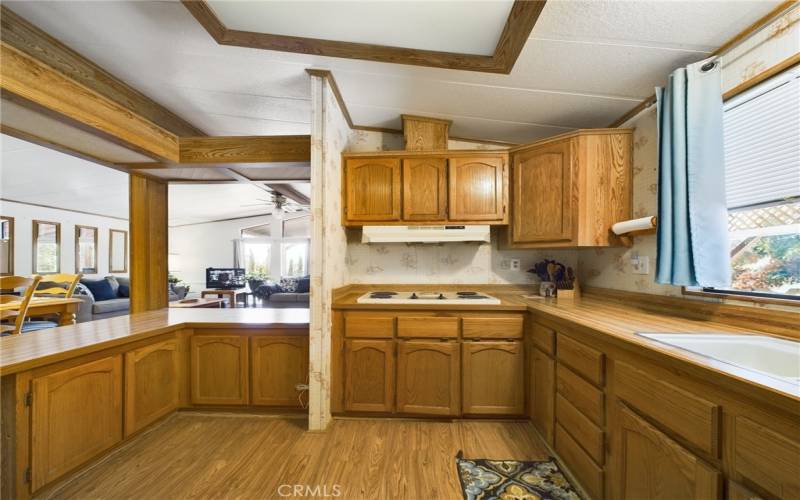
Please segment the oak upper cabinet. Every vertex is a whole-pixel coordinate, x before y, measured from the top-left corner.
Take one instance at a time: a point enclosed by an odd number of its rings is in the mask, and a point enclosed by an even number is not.
[[[130,351],[124,354],[125,372],[125,436],[133,433],[179,407],[182,376],[182,368],[181,354],[186,352],[181,350],[177,339],[170,339]]]
[[[512,195],[513,205],[512,224],[511,228],[515,243],[525,243],[568,242],[572,241],[573,205],[577,202],[573,188],[574,182],[573,176],[575,155],[573,150],[575,142],[571,139],[548,144],[513,155],[512,174],[513,190]]]
[[[447,160],[443,158],[413,158],[403,160],[403,219],[410,221],[444,221],[447,217]]]
[[[522,342],[516,341],[507,342],[481,341],[477,342],[462,342],[462,361],[463,413],[475,415],[521,415],[525,413],[524,351]]]
[[[507,246],[517,248],[598,247],[620,245],[622,241],[609,231],[614,223],[631,218],[632,174],[632,131],[628,129],[589,129],[567,134],[514,149],[511,153],[511,220],[507,233]]]
[[[267,336],[265,337],[253,337],[251,349],[252,384],[252,405],[260,405],[290,407],[300,407],[296,384],[306,384],[308,380],[308,337],[294,336]]]
[[[43,486],[108,449],[122,439],[122,356],[114,356],[87,363],[32,379],[33,403],[31,426],[32,443],[31,464],[31,475],[32,491],[36,491]]]
[[[460,414],[460,405],[461,384],[460,377],[460,355],[458,342],[402,341],[398,345],[397,368],[397,411],[403,413],[452,416]]]
[[[448,204],[449,208],[448,219],[454,221],[496,221],[503,220],[505,216],[504,177],[505,159],[496,157],[472,157],[468,158],[450,158],[449,173],[449,191]]]
[[[362,412],[392,412],[394,407],[395,365],[394,340],[345,340],[345,409],[349,411]]]
[[[190,340],[191,363],[190,367],[191,400],[193,404],[236,405],[248,404],[248,382],[249,378],[248,355],[248,338],[244,335],[219,333],[199,334],[197,330]]]
[[[400,159],[394,158],[356,158],[346,160],[345,167],[345,188],[344,209],[346,222],[393,221],[401,220],[401,174]]]
[[[678,444],[624,405],[619,402],[614,433],[616,445],[612,455],[616,474],[612,483],[617,491],[613,497],[623,499],[670,499],[683,498],[706,499],[718,499],[720,495],[720,473]]]

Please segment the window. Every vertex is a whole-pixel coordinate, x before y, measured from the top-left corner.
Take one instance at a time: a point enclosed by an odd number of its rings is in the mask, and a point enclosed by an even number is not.
[[[52,222],[39,221],[33,220],[33,269],[34,273],[41,274],[56,273],[60,272],[60,224]]]
[[[282,276],[304,276],[308,274],[309,241],[295,241],[282,244]]]
[[[732,98],[725,103],[724,122],[727,203],[729,214],[728,224],[731,244],[732,286],[729,290],[703,289],[707,291],[788,299],[800,299],[800,96],[800,67],[778,75],[758,86]]]
[[[92,274],[97,273],[97,246],[98,230],[94,227],[83,226],[75,225],[75,265],[76,273],[81,273]]]
[[[242,251],[243,255],[245,272],[249,275],[254,274],[265,276],[270,276],[271,243],[267,241],[249,241],[245,239],[242,244]]]
[[[0,276],[10,275],[14,274],[14,217],[0,216]]]
[[[128,249],[128,231],[111,229],[109,231],[109,272],[114,273],[127,273]]]

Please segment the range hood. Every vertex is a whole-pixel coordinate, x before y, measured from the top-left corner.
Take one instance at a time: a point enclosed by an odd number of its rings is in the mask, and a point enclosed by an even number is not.
[[[440,226],[364,226],[362,232],[362,243],[433,243],[456,242],[490,242],[490,225],[442,225]]]

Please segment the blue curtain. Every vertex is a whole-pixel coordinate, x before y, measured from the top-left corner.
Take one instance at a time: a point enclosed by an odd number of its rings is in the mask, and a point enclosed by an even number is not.
[[[729,287],[731,278],[725,187],[721,77],[720,64],[706,60],[675,70],[670,76],[666,88],[657,88],[659,150],[658,241],[656,279],[658,283],[688,286]]]

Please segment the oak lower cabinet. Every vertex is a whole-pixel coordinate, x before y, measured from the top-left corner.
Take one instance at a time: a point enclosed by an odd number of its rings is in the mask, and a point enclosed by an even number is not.
[[[297,384],[308,384],[308,349],[309,345],[308,337],[292,336],[252,337],[251,354],[252,386],[252,395],[251,404],[256,405],[291,407],[301,407],[298,397]]]
[[[200,334],[196,332],[190,339],[190,368],[191,402],[195,404],[230,405],[244,405],[248,403],[249,384],[248,337],[243,335],[218,333]]]
[[[125,373],[125,436],[128,436],[176,409],[180,406],[181,352],[178,339],[170,339],[124,353]]]
[[[530,405],[529,413],[533,424],[548,444],[552,446],[554,442],[555,406],[555,379],[556,375],[555,360],[537,348],[532,348],[531,360]]]
[[[31,489],[35,491],[96,456],[122,440],[122,358],[118,354],[32,379],[33,405],[31,428],[32,441],[31,464]]]
[[[376,412],[386,413],[394,411],[395,365],[395,340],[345,340],[345,356],[344,405],[346,410],[357,412]]]
[[[622,403],[618,403],[617,417],[613,432],[617,443],[614,456],[616,476],[614,480],[618,499],[639,499],[664,500],[680,498],[705,499],[716,499],[720,497],[721,476],[719,472],[685,449]]]
[[[522,341],[479,341],[475,342],[465,341],[462,345],[462,367],[463,413],[467,415],[521,415],[525,413],[524,350]]]
[[[397,412],[402,413],[451,416],[459,414],[461,405],[460,354],[459,346],[457,342],[400,341],[397,348]]]

